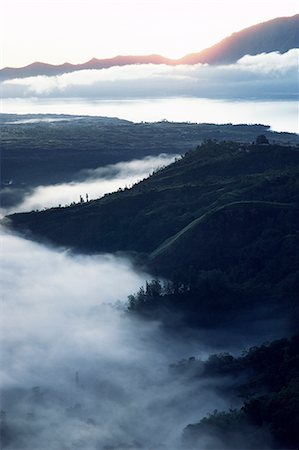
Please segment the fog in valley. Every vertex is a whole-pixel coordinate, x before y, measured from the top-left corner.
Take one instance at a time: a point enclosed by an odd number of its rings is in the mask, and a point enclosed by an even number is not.
[[[15,197],[14,207],[0,207],[0,211],[5,215],[16,211],[22,212],[60,206],[67,206],[71,204],[80,202],[80,196],[85,201],[89,201],[101,197],[106,194],[117,190],[131,187],[133,184],[141,180],[160,168],[171,163],[181,155],[162,154],[158,156],[148,156],[142,159],[116,163],[95,169],[86,169],[77,174],[74,181],[67,183],[39,186],[31,190],[23,191],[12,189],[9,185],[4,188],[3,192],[8,195],[13,199]],[[17,197],[20,197],[18,204]]]
[[[205,359],[210,349],[193,336],[182,335],[180,339],[165,333],[158,323],[142,321],[132,317],[125,311],[126,298],[149,278],[148,274],[137,272],[129,261],[112,255],[90,256],[75,256],[66,251],[48,248],[1,230],[1,237],[3,256],[1,260],[2,307],[1,332],[1,384],[3,417],[6,423],[6,449],[82,449],[126,448],[173,449],[180,447],[183,428],[216,408],[223,409],[230,405],[214,389],[216,381],[192,381],[176,376],[169,371],[169,364],[193,353]]]
[[[151,274],[143,272],[129,258],[108,254],[88,256],[73,253],[69,250],[47,247],[1,228],[2,257],[1,262],[1,403],[2,443],[7,450],[46,450],[69,449],[88,450],[103,449],[186,450],[183,439],[183,431],[188,424],[196,423],[215,410],[221,411],[240,407],[243,401],[230,391],[224,392],[223,387],[232,385],[234,381],[229,376],[207,378],[177,373],[170,366],[193,356],[205,361],[212,353],[227,351],[237,355],[249,347],[284,334],[284,323],[278,318],[261,319],[244,317],[244,323],[236,323],[222,330],[181,328],[177,330],[166,329],[159,321],[141,319],[127,309],[127,297],[153,278]],[[79,202],[79,196],[88,193],[90,200],[117,189],[127,187],[163,166],[172,162],[178,155],[163,155],[125,162],[80,172],[75,180],[68,184],[38,187],[26,195],[22,202],[12,210],[24,211]],[[203,437],[199,449],[204,450],[219,448],[229,450],[219,437]],[[254,439],[264,449],[271,448],[271,439],[263,431],[255,437],[254,430]]]
[[[197,19],[188,5],[179,2],[115,2],[72,2],[46,1],[41,11],[33,1],[9,0],[15,4],[4,21],[12,62],[0,69],[2,154],[0,217],[0,450],[265,450],[298,448],[298,326],[299,310],[297,299],[299,269],[297,228],[299,156],[298,131],[298,37],[294,29],[299,17],[287,17],[294,9],[288,0],[282,9],[259,3],[226,9],[226,17],[221,17],[219,2],[198,2]],[[186,56],[176,60],[166,59],[168,40],[170,50]],[[21,68],[24,50],[33,63]]]

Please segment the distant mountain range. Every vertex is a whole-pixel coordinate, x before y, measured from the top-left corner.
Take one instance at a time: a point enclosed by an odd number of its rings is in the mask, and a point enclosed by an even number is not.
[[[8,67],[0,70],[0,80],[29,77],[41,75],[52,76],[83,70],[99,69],[108,68],[115,66],[120,66],[138,64],[164,64],[172,66],[185,64],[192,65],[200,63],[204,63],[216,65],[233,63],[245,55],[256,55],[262,53],[268,53],[276,51],[280,53],[284,53],[293,48],[299,48],[299,14],[294,16],[278,18],[252,26],[241,31],[234,33],[217,44],[198,53],[189,54],[179,59],[172,59],[166,58],[160,55],[124,56],[118,56],[106,59],[100,59],[94,58],[89,61],[82,64],[76,64],[66,63],[59,65],[53,65],[41,62],[35,62],[27,66],[20,68],[12,68]]]

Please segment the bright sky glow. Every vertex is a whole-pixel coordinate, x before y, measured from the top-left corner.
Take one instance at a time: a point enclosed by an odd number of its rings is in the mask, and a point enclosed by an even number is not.
[[[18,67],[29,64],[34,61],[40,61],[58,64],[66,61],[74,63],[84,62],[94,57],[110,57],[120,54],[144,54],[157,53],[170,57],[180,57],[188,53],[196,52],[245,27],[280,16],[291,16],[298,12],[298,0],[213,0],[0,0],[1,7],[1,57],[0,66]]]

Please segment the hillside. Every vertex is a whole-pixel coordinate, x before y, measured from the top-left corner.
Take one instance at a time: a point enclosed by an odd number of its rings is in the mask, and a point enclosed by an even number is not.
[[[185,157],[148,178],[130,189],[107,195],[103,198],[82,205],[78,204],[67,208],[53,208],[46,211],[11,215],[10,219],[15,227],[26,227],[34,233],[48,238],[59,244],[92,251],[126,251],[149,252],[154,256],[162,253],[158,248],[167,239],[180,232],[185,239],[184,227],[194,227],[197,222],[192,222],[201,218],[202,223],[205,214],[209,213],[205,220],[212,220],[217,209],[235,202],[262,202],[294,204],[299,200],[296,188],[299,154],[298,148],[275,145],[241,145],[237,143],[219,143],[209,142],[188,153]]]
[[[95,169],[109,165],[134,159],[141,159],[149,155],[158,155],[162,153],[181,154],[195,147],[206,139],[232,140],[251,143],[257,135],[263,134],[271,141],[295,144],[299,143],[298,135],[290,133],[280,133],[271,131],[268,125],[250,125],[178,123],[162,121],[157,123],[136,123],[112,118],[62,115],[16,115],[2,114],[0,127],[1,137],[1,169],[2,173],[1,182],[1,206],[6,207],[12,206],[24,198],[28,190],[37,186],[61,183],[82,179],[82,170]]]
[[[179,376],[196,379],[204,379],[211,376],[215,379],[226,376],[226,383],[222,385],[222,395],[230,397],[232,393],[242,398],[244,402],[241,408],[223,412],[215,411],[196,424],[189,425],[185,428],[183,440],[184,446],[189,449],[199,449],[203,441],[210,441],[214,443],[213,449],[221,441],[221,448],[226,450],[251,449],[256,448],[297,449],[299,444],[298,426],[299,422],[298,408],[299,404],[298,378],[299,374],[299,334],[289,339],[283,339],[275,341],[270,344],[252,348],[237,358],[227,353],[212,355],[204,362],[192,357],[172,366],[172,370]]]
[[[169,237],[168,248],[206,222],[210,223],[217,218],[216,223],[224,215],[231,216],[225,213],[234,206],[240,215],[252,210],[252,202],[255,202],[255,216],[267,209],[292,208],[298,202],[299,196],[297,191],[299,155],[299,148],[275,145],[243,145],[229,142],[225,143],[209,142],[188,153],[180,160],[146,179],[132,188],[106,195],[101,199],[89,202],[82,205],[78,204],[65,208],[53,208],[46,211],[10,215],[13,226],[17,228],[26,228],[35,234],[48,238],[59,244],[94,252],[108,251],[125,251],[148,252],[152,258],[161,256],[165,249],[162,245]]]
[[[160,290],[132,297],[130,310],[151,316],[164,315],[175,306],[190,324],[197,324],[199,320],[207,325],[228,318],[239,309],[251,308],[263,300],[264,305],[272,304],[271,311],[277,315],[277,308],[283,308],[282,318],[288,309],[288,317],[297,318],[296,291],[298,286],[299,264],[298,256],[299,148],[276,145],[242,145],[231,142],[219,143],[211,141],[202,145],[178,161],[154,174],[132,188],[107,195],[101,199],[65,208],[55,208],[44,211],[10,215],[8,219],[15,230],[29,233],[39,239],[47,240],[55,244],[90,253],[105,252],[126,252],[134,255],[137,260],[159,276],[164,275],[174,283],[169,291]]]
[[[66,63],[59,65],[53,65],[41,62],[35,62],[27,66],[20,68],[12,68],[8,67],[0,70],[0,80],[29,77],[42,75],[53,76],[83,70],[90,70],[107,68],[117,66],[122,66],[136,64],[164,64],[172,66],[184,64],[192,65],[200,63],[217,64],[229,64],[235,62],[242,57],[246,55],[254,55],[262,53],[268,53],[276,51],[282,53],[294,48],[299,48],[299,14],[292,17],[282,17],[258,24],[237,32],[211,47],[203,50],[197,53],[187,55],[179,59],[172,59],[157,55],[145,55],[135,56],[131,55],[121,56],[105,59],[100,59],[94,58],[82,64],[74,64]]]

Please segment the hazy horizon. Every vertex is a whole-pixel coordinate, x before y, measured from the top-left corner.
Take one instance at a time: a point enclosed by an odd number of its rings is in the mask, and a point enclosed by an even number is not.
[[[283,131],[298,132],[298,114],[297,110],[298,84],[297,80],[298,50],[294,49],[282,55],[276,52],[244,57],[234,64],[214,66],[199,64],[192,66],[171,67],[164,65],[143,64],[98,70],[86,70],[55,76],[40,76],[2,81],[2,103],[3,113],[58,113],[115,117],[135,122],[163,120],[220,123],[260,123],[271,126],[274,131]]]
[[[104,0],[70,1],[46,0],[42,2],[35,0],[2,0],[2,28],[1,33],[3,41],[0,68],[9,67],[21,67],[37,61],[41,61],[53,64],[61,64],[65,62],[78,63],[95,58],[107,58],[119,55],[135,55],[158,54],[171,58],[179,58],[189,53],[198,52],[214,44],[233,33],[252,25],[279,17],[293,16],[298,13],[298,3],[294,0],[286,0],[282,2],[271,2],[270,7],[268,1],[246,0],[239,2],[232,0],[221,1],[217,0],[159,0],[128,0],[124,2],[117,0]],[[68,20],[71,14],[72,20]]]

